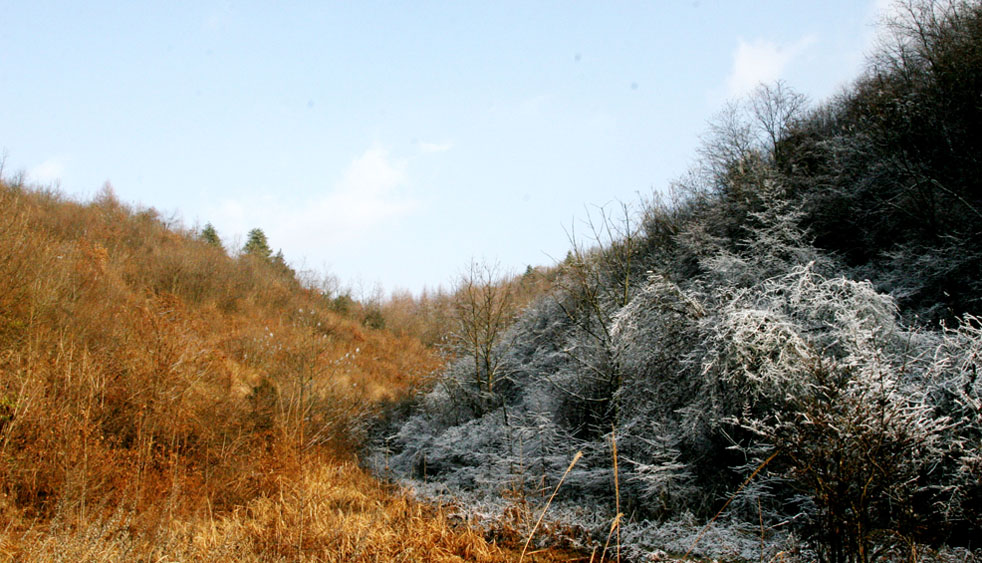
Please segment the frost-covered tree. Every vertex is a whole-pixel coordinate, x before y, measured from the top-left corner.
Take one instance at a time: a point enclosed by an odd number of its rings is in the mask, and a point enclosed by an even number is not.
[[[612,331],[623,380],[616,394],[620,417],[617,430],[622,467],[626,506],[630,510],[640,510],[651,516],[663,516],[687,509],[693,509],[706,501],[706,496],[696,490],[693,468],[687,464],[685,456],[692,456],[703,436],[701,432],[688,426],[684,431],[680,410],[691,406],[699,391],[698,373],[693,371],[686,359],[698,337],[698,320],[706,314],[700,299],[660,275],[652,274],[633,300],[618,312]]]
[[[563,265],[557,282],[558,290],[548,297],[569,321],[560,350],[576,368],[572,371],[562,371],[550,380],[564,395],[563,415],[566,423],[580,436],[602,436],[618,418],[617,405],[614,397],[621,384],[621,372],[615,352],[612,331],[616,312],[631,300],[643,275],[642,222],[636,220],[630,207],[624,203],[615,212],[603,206],[586,220],[588,246],[576,238],[575,230],[569,234],[572,249]]]
[[[698,542],[702,554],[752,560],[802,559],[841,562],[911,559],[926,552],[922,544],[974,547],[982,530],[982,326],[972,305],[980,303],[978,184],[976,140],[979,25],[977,2],[910,1],[895,31],[902,41],[878,60],[853,89],[806,114],[803,99],[781,85],[760,89],[752,100],[734,106],[710,127],[699,168],[678,183],[682,198],[646,209],[637,229],[607,224],[587,246],[575,239],[550,294],[526,310],[487,356],[494,358],[502,409],[467,406],[465,388],[481,388],[481,361],[456,361],[389,441],[392,466],[404,475],[436,479],[454,493],[471,495],[485,513],[503,491],[534,504],[532,492],[560,479],[575,451],[584,454],[551,509],[605,539],[616,511],[629,554],[641,560],[654,547],[685,551]],[[613,436],[617,436],[619,488],[614,489]]]

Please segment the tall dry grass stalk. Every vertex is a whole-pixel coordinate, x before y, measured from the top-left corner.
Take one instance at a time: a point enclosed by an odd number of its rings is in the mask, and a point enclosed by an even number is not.
[[[569,473],[570,473],[575,465],[583,455],[582,451],[578,451],[574,456],[570,464],[557,484],[542,510],[524,545],[519,559],[519,563],[523,561],[529,546],[548,509]]]
[[[615,516],[612,521],[611,526],[602,551],[600,560],[603,561],[605,557],[611,540],[616,531],[616,560],[620,563],[621,558],[620,553],[620,529],[623,516],[620,509],[620,498],[619,475],[618,459],[616,437],[616,427],[612,425],[611,437],[613,470],[615,493]]]

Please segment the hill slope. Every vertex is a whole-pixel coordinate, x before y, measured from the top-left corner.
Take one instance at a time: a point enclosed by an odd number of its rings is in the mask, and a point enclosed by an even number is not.
[[[438,494],[468,495],[477,511],[508,515],[516,499],[542,507],[556,482],[566,476],[552,513],[591,531],[599,544],[615,529],[625,543],[625,552],[639,559],[659,548],[762,561],[795,555],[804,560],[865,561],[976,547],[982,532],[982,321],[982,195],[979,142],[982,84],[982,9],[977,2],[915,2],[891,27],[891,39],[852,88],[815,110],[783,84],[761,88],[754,97],[728,108],[711,127],[698,167],[677,185],[675,201],[649,203],[636,223],[600,224],[597,233],[620,233],[589,249],[575,249],[562,267],[555,291],[532,307],[489,349],[450,365],[438,387],[418,400],[415,412],[393,428],[379,455],[406,478]],[[567,476],[566,469],[578,450],[585,456]]]
[[[108,188],[91,203],[77,203],[51,191],[0,181],[0,548],[0,558],[22,560],[124,561],[139,560],[366,560],[501,560],[509,556],[471,529],[450,522],[442,510],[419,505],[397,489],[385,486],[356,466],[355,448],[363,439],[366,421],[386,402],[401,398],[442,363],[439,356],[416,340],[364,327],[357,303],[345,303],[303,285],[282,261],[263,252],[230,257],[216,242],[145,209],[133,209],[117,201]],[[337,313],[340,302],[351,314]]]

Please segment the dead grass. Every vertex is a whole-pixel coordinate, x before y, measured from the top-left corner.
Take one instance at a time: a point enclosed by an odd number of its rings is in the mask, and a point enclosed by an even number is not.
[[[352,462],[316,460],[300,479],[281,479],[276,489],[223,514],[214,515],[204,505],[194,512],[177,509],[185,492],[178,482],[161,506],[140,510],[128,501],[113,507],[98,506],[87,518],[59,513],[45,523],[36,522],[26,528],[10,527],[0,533],[0,559],[23,561],[321,561],[325,562],[368,561],[498,562],[519,560],[520,554],[515,545],[499,546],[486,540],[479,528],[455,520],[442,508],[418,503],[402,491],[382,484]],[[526,561],[588,561],[590,556],[561,550],[542,550],[528,554]]]
[[[234,257],[200,240],[196,233],[149,210],[133,209],[117,201],[108,188],[91,203],[72,202],[53,192],[0,182],[0,433],[0,559],[24,561],[504,561],[517,558],[484,539],[480,532],[381,484],[357,467],[354,456],[365,420],[385,401],[398,401],[441,365],[439,355],[412,336],[367,329],[352,315],[339,314],[324,295],[301,285],[292,273],[250,256]]]
[[[507,561],[506,553],[487,542],[474,530],[451,524],[442,511],[415,502],[397,491],[389,490],[351,463],[318,463],[299,480],[283,480],[272,494],[262,495],[222,516],[211,516],[205,510],[193,515],[171,516],[164,509],[153,522],[143,522],[140,515],[124,504],[86,522],[53,520],[42,528],[23,531],[11,542],[8,532],[5,555],[33,561],[128,561],[132,560],[207,561]],[[10,544],[20,544],[21,550],[11,549]]]

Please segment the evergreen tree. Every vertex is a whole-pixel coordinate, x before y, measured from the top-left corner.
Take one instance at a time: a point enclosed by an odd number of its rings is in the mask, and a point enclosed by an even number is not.
[[[294,278],[296,276],[296,272],[286,263],[282,250],[278,250],[275,254],[271,256],[269,260],[276,270],[290,278]]]
[[[259,228],[254,228],[249,232],[247,241],[243,248],[243,253],[268,260],[272,254],[271,248],[269,247],[267,238],[264,232]]]
[[[217,231],[211,223],[207,223],[201,232],[200,237],[203,241],[211,245],[219,248],[223,248],[223,246]]]

